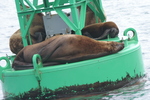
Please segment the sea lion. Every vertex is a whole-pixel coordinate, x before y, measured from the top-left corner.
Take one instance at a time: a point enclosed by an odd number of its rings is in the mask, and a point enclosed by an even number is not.
[[[93,11],[87,6],[86,13],[86,20],[85,18],[86,22],[85,20],[85,26],[90,25],[96,23],[101,23],[101,19],[99,18],[98,17],[98,22],[96,22],[96,17]]]
[[[61,64],[59,63],[73,62],[85,60],[99,57],[111,54],[116,53],[124,48],[124,44],[122,43],[117,42],[99,41],[95,40],[85,36],[79,35],[68,34],[64,35],[58,35],[50,38],[42,42],[24,47],[16,56],[16,57],[13,62],[12,67],[17,70],[18,66],[21,66],[20,69],[27,68],[27,66],[32,66],[32,58],[34,54],[38,54],[41,56],[43,64],[44,63],[53,63],[55,62]]]
[[[97,40],[104,39],[106,39],[109,34],[110,39],[111,38],[115,38],[114,37],[118,36],[119,32],[118,26],[113,22],[112,21],[108,21],[110,22],[98,23],[92,24],[84,27],[81,31],[82,31],[82,35],[83,35],[93,38]]]
[[[46,36],[46,35],[44,27],[43,18],[43,14],[41,13],[36,13],[34,17],[30,27],[29,30],[29,31],[31,38],[33,44],[38,43],[45,40]],[[19,28],[10,38],[9,42],[9,46],[11,51],[16,54],[23,48],[22,38],[21,36],[21,32]],[[29,17],[28,15],[27,18]]]
[[[90,25],[96,23],[101,23],[101,19],[99,18],[98,17],[98,22],[96,22],[96,17],[93,11],[91,10],[89,6],[87,6],[86,9],[86,15],[85,22],[85,26]],[[79,7],[81,6],[77,7],[80,13],[81,10],[81,7]]]

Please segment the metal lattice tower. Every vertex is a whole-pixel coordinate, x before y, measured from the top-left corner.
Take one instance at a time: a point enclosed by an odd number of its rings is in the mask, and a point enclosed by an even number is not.
[[[63,20],[76,34],[81,35],[81,30],[85,25],[85,21],[86,9],[87,5],[88,5],[90,9],[94,12],[96,16],[100,18],[103,23],[105,21],[105,17],[102,6],[101,0],[56,0],[52,1],[46,0],[15,0],[16,4],[17,12],[20,26],[22,39],[23,41],[23,45],[26,46],[32,44],[29,33],[29,30],[30,26],[35,14],[37,13],[41,13],[46,12],[56,11],[57,13]],[[72,21],[71,21],[62,10],[69,9],[71,10],[72,17]],[[81,9],[79,14],[78,15],[77,7],[80,7]],[[28,20],[27,17],[27,16],[30,16]],[[26,7],[27,6],[29,7]]]

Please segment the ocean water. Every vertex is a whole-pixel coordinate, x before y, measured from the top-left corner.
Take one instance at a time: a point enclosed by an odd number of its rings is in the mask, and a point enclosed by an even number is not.
[[[74,100],[78,99],[83,100],[145,100],[143,99],[148,100],[149,97],[150,99],[150,44],[149,46],[150,40],[150,0],[102,0],[104,9],[107,16],[107,21],[114,21],[118,26],[120,30],[120,34],[122,34],[125,29],[131,27],[135,29],[136,29],[142,49],[142,53],[143,57],[144,65],[146,76],[139,84],[114,90],[115,91],[110,91],[106,93],[102,94],[88,95],[80,96],[75,98],[71,98]],[[9,38],[18,28],[19,30],[19,24],[16,12],[15,4],[14,0],[8,0],[4,2],[5,1],[1,0],[0,9],[0,56],[12,55],[11,51],[9,49]],[[4,99],[2,92],[2,88],[0,84],[0,100]],[[4,64],[2,63],[0,63],[0,64]]]

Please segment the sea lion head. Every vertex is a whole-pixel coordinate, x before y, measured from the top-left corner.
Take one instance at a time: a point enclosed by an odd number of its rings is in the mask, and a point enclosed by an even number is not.
[[[118,36],[119,32],[119,28],[118,27],[114,22],[110,21],[111,22],[107,22],[103,23],[103,31],[104,35],[106,31],[107,31],[110,37],[113,38],[117,36]]]

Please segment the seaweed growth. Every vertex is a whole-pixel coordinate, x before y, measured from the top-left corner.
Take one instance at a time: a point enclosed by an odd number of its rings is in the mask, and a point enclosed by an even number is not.
[[[47,100],[63,98],[75,96],[88,94],[91,93],[103,93],[107,91],[113,90],[119,88],[120,88],[127,85],[127,84],[132,82],[132,84],[131,85],[136,82],[137,82],[140,77],[141,79],[141,76],[137,76],[134,78],[129,76],[131,75],[127,74],[128,75],[124,78],[121,79],[123,80],[118,80],[114,82],[109,81],[105,82],[96,82],[92,84],[75,85],[62,87],[58,88],[59,89],[52,90],[48,88],[44,88],[42,89],[38,88],[34,89],[32,88],[31,90],[24,93],[20,94],[16,96],[11,94],[11,97],[5,99],[8,100]]]

